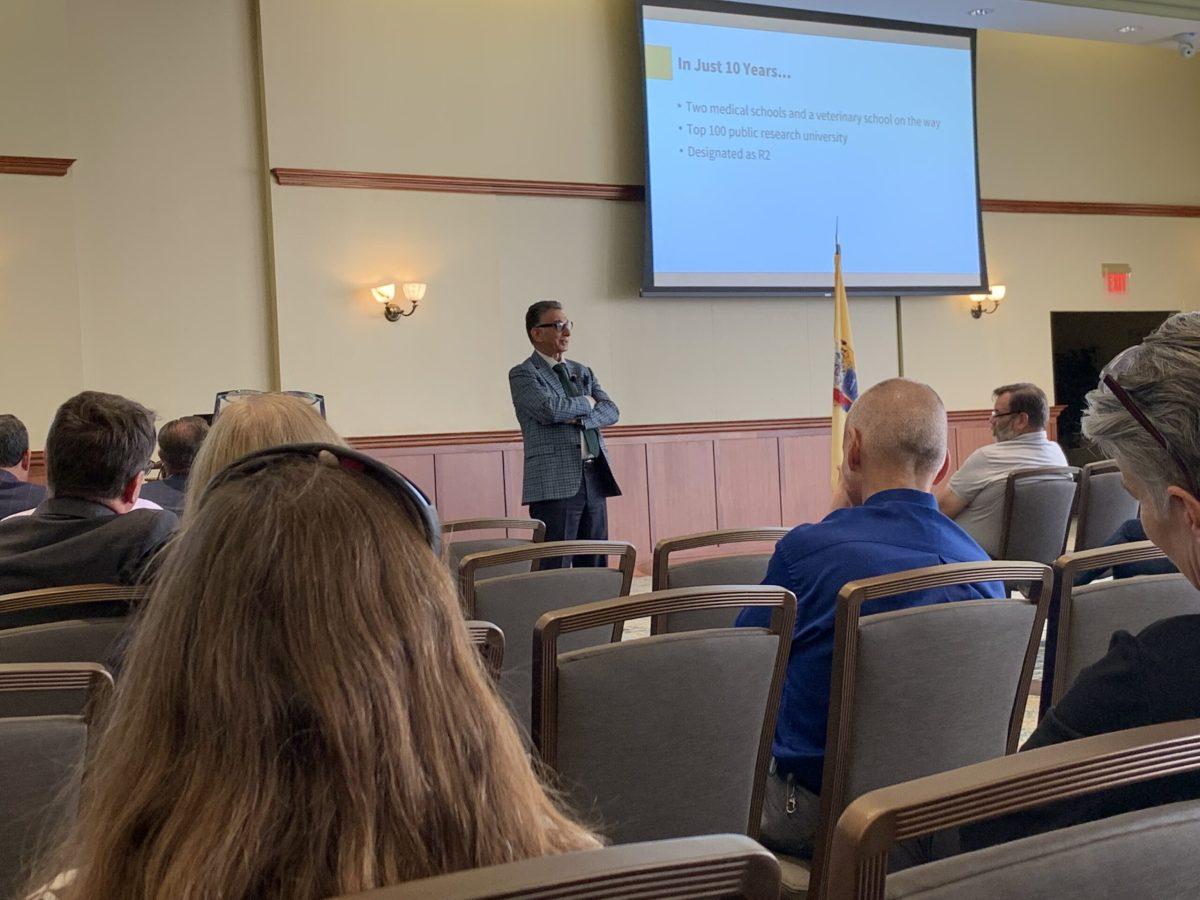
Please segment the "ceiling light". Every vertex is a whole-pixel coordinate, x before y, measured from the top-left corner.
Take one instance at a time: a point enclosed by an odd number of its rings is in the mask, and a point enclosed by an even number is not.
[[[994,8],[986,8],[982,7],[969,10],[969,15],[977,17],[980,17],[988,15],[994,12]]]
[[[1119,27],[1115,30],[1119,33],[1124,34],[1131,34],[1141,30],[1140,26],[1136,25],[1128,24]]]

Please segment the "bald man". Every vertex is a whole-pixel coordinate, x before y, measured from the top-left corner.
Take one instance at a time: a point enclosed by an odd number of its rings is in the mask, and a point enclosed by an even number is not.
[[[819,523],[798,525],[776,545],[763,584],[784,586],[797,595],[797,616],[773,746],[773,759],[764,802],[761,841],[768,847],[794,856],[811,857],[818,815],[830,690],[836,597],[841,588],[850,581],[939,564],[988,560],[988,556],[962,528],[940,512],[931,488],[945,476],[948,467],[946,411],[939,397],[928,385],[905,379],[890,379],[866,391],[851,408],[846,421],[840,489],[835,494],[832,511]],[[865,604],[863,615],[944,602],[1005,596],[1002,584],[986,583],[933,589]],[[738,616],[738,626],[763,627],[769,623],[769,610],[747,608]]]

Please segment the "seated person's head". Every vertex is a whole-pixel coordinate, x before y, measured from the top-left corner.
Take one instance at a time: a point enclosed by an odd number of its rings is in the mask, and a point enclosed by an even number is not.
[[[118,395],[86,390],[64,402],[57,411],[48,432],[45,449],[49,495],[54,498],[77,498],[101,503],[120,513],[128,512],[136,502],[155,443],[154,414],[141,404]]]
[[[0,470],[7,471],[24,481],[28,475],[30,456],[28,434],[26,427],[15,415],[3,414],[0,418]]]
[[[158,432],[159,453],[163,478],[184,475],[188,475],[196,455],[209,430],[208,423],[198,416],[189,416],[167,422]]]
[[[281,444],[319,442],[343,445],[342,439],[311,405],[296,397],[280,393],[267,393],[248,397],[224,407],[216,418],[192,464],[186,493],[184,521],[188,522],[198,497],[215,474],[232,462],[252,452]]]
[[[58,897],[114,898],[140,895],[148,881],[156,896],[287,897],[314,900],[431,875],[596,845],[593,837],[555,806],[535,776],[522,741],[469,639],[453,582],[396,496],[362,473],[341,469],[327,450],[321,458],[290,455],[257,471],[222,474],[199,499],[191,525],[178,539],[148,599],[90,769],[88,789],[63,855],[49,865],[79,870],[74,888]]]
[[[1147,535],[1196,586],[1200,587],[1200,415],[1200,312],[1174,315],[1144,341],[1112,361],[1105,371],[1127,398],[1125,403],[1103,379],[1099,387],[1087,395],[1088,407],[1082,420],[1083,434],[1119,465],[1125,486],[1141,503],[1140,516]]]
[[[842,475],[846,491],[853,505],[862,504],[872,493],[893,488],[910,488],[927,491],[943,476],[948,466],[947,445],[947,416],[940,397],[928,385],[903,378],[894,378],[879,383],[862,394],[854,403],[847,416],[844,441]]]
[[[1049,419],[1049,406],[1045,392],[1033,383],[1013,383],[996,388],[993,393],[993,411],[991,421],[991,431],[998,442],[1008,441],[1026,434],[1045,430]]]

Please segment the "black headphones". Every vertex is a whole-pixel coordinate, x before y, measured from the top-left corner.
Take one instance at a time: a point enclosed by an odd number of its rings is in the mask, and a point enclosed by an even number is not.
[[[276,446],[261,450],[240,458],[215,475],[206,487],[205,493],[224,483],[254,474],[285,458],[300,458],[319,459],[323,452],[335,458],[340,468],[366,476],[382,487],[402,506],[412,522],[418,527],[436,556],[440,554],[441,528],[436,509],[422,490],[400,472],[370,456],[339,445],[323,443],[299,443]]]

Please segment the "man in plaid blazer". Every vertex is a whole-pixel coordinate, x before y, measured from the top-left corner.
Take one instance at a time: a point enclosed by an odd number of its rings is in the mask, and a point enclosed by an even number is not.
[[[538,301],[528,308],[524,323],[535,353],[509,371],[510,391],[524,440],[523,502],[529,505],[530,515],[546,523],[546,540],[607,540],[606,498],[621,493],[612,473],[600,428],[618,422],[619,410],[602,388],[589,367],[563,358],[571,336],[571,324],[558,301]],[[604,566],[606,557],[574,556],[574,566]],[[542,561],[542,569],[565,565],[562,558]]]

